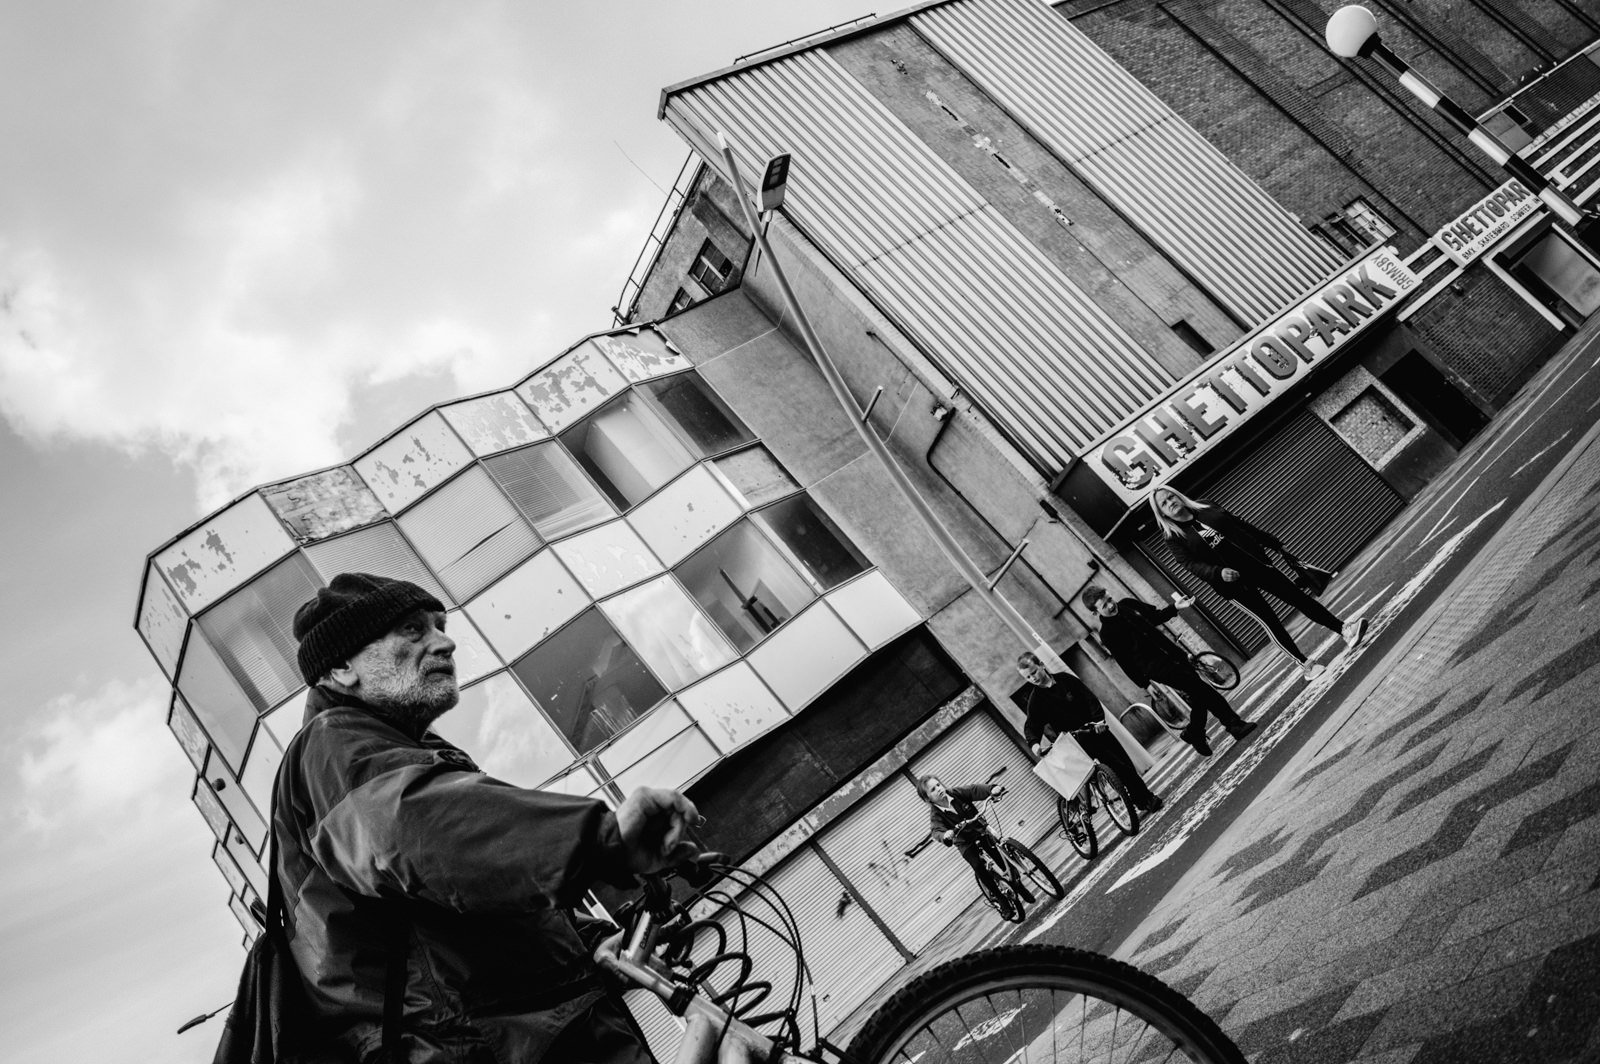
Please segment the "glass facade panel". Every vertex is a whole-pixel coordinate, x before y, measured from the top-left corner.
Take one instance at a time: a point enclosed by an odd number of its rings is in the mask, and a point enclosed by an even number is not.
[[[429,412],[354,462],[355,469],[391,513],[397,513],[472,461],[472,454],[438,412]]]
[[[741,521],[717,537],[674,570],[685,588],[742,654],[749,651],[762,638],[816,597],[816,591],[763,533],[748,521]]]
[[[699,730],[691,727],[646,756],[630,769],[615,775],[614,782],[625,795],[638,787],[648,786],[677,789],[715,762],[719,756],[717,750]]]
[[[596,337],[591,340],[622,373],[629,381],[637,381],[691,367],[690,361],[674,350],[665,336],[653,329],[643,328],[633,333],[623,333]]]
[[[464,601],[516,566],[540,545],[539,539],[482,468],[475,465],[397,518],[399,526],[457,601]]]
[[[212,517],[155,556],[155,562],[191,614],[198,613],[289,552],[295,545],[264,501],[254,493]]]
[[[633,392],[618,399],[562,435],[562,442],[618,508],[623,510],[638,503],[690,465],[694,457],[649,403]]]
[[[797,495],[757,511],[755,516],[802,564],[820,588],[827,590],[866,570],[871,565],[820,507],[808,495]]]
[[[192,791],[192,799],[210,828],[219,840],[225,840],[235,833],[227,814],[203,777],[198,778]]]
[[[599,611],[590,609],[513,665],[513,671],[579,753],[587,752],[615,735],[667,694],[634,652]]]
[[[742,509],[704,466],[697,465],[628,515],[628,520],[663,561],[671,566],[741,517]]]
[[[264,727],[257,729],[256,735],[246,759],[241,781],[246,795],[265,819],[271,807],[272,791],[278,769],[283,759],[283,750]]]
[[[572,573],[592,596],[599,597],[661,572],[663,566],[629,525],[621,521],[615,521],[567,539],[554,548]]]
[[[262,717],[263,726],[270,731],[281,747],[285,749],[303,724],[305,697],[298,693]]]
[[[597,756],[600,763],[612,777],[627,769],[686,729],[693,727],[693,721],[674,701],[668,700],[637,721]]]
[[[508,673],[502,673],[463,690],[460,704],[435,722],[434,731],[467,752],[488,775],[522,787],[538,787],[575,759],[571,748]]]
[[[916,611],[898,592],[881,572],[871,572],[830,592],[828,601],[869,649],[879,647],[923,620]]]
[[[209,786],[228,813],[233,822],[249,839],[253,849],[259,849],[259,840],[265,837],[266,827],[265,820],[252,803],[230,768],[218,759],[214,750],[207,762],[201,778],[203,783]]]
[[[478,457],[494,454],[545,439],[549,434],[530,409],[512,392],[500,392],[452,404],[441,408],[441,413]]]
[[[466,606],[467,613],[504,660],[510,661],[546,637],[589,605],[591,600],[551,551],[537,554]]]
[[[458,610],[447,613],[446,632],[456,645],[453,657],[456,668],[458,684],[464,686],[475,681],[502,666],[502,662],[470,619],[463,611]]]
[[[789,714],[781,702],[746,663],[739,662],[678,693],[678,700],[710,739],[726,753],[789,719]]]
[[[782,468],[774,457],[763,447],[757,446],[719,457],[714,461],[714,467],[747,510],[797,492],[800,487]]]
[[[230,909],[243,930],[248,935],[253,927],[258,927],[253,917],[249,912],[247,903],[236,895],[230,897],[229,902]]]
[[[571,425],[579,418],[625,388],[628,382],[595,348],[583,345],[520,384],[515,391],[534,411],[542,423],[553,431],[559,431]]]
[[[792,712],[798,712],[865,656],[866,649],[825,603],[819,602],[793,619],[781,630],[770,637],[749,655],[749,663]]]
[[[680,688],[732,661],[737,654],[711,621],[672,578],[668,577],[653,581],[617,595],[601,604],[601,608],[638,654],[670,689]]]
[[[698,457],[708,457],[753,442],[755,437],[700,377],[690,371],[650,382],[642,386],[668,421],[677,429]]]
[[[448,606],[455,601],[422,562],[394,524],[386,522],[308,546],[304,550],[325,584],[342,572],[359,572],[412,582],[424,588]]]
[[[153,655],[170,680],[176,673],[183,640],[188,626],[188,614],[160,575],[156,567],[152,565],[147,568],[137,625]]]
[[[234,894],[243,894],[249,887],[248,882],[237,864],[227,852],[220,841],[213,846],[212,857],[214,863],[225,879]]]
[[[264,896],[268,888],[266,877],[264,871],[264,852],[265,834],[261,840],[262,846],[252,849],[251,845],[237,829],[230,829],[224,842],[224,846],[254,887]]]
[[[384,506],[350,466],[342,466],[284,483],[263,488],[261,495],[302,543],[319,540],[372,523],[385,516]]]
[[[606,798],[604,786],[587,766],[578,766],[568,773],[549,781],[542,789],[557,793],[583,797]]]
[[[192,712],[176,694],[172,701],[168,720],[169,728],[173,733],[196,770],[202,769],[209,747],[209,742],[194,717]]]
[[[241,764],[256,718],[253,704],[203,634],[197,630],[189,640],[178,682],[183,697],[212,742],[231,766]]]
[[[320,585],[315,569],[297,552],[203,614],[196,622],[236,679],[259,714],[276,705],[303,684],[296,662],[297,643],[292,632],[293,617],[300,606],[315,596]]]
[[[488,459],[484,463],[524,516],[546,540],[555,539],[612,518],[615,512],[608,500],[583,473],[571,457],[558,445],[552,443],[522,449]]]

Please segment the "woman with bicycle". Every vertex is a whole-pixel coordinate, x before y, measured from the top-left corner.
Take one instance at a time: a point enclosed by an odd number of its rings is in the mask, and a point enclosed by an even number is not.
[[[1266,629],[1273,642],[1299,665],[1303,680],[1312,680],[1324,673],[1324,666],[1309,661],[1262,595],[1269,594],[1314,622],[1340,635],[1349,648],[1359,644],[1365,631],[1365,619],[1342,620],[1280,572],[1267,557],[1267,548],[1283,549],[1277,538],[1215,504],[1194,500],[1165,485],[1154,490],[1149,501],[1161,532],[1176,559],[1220,594],[1251,615]]]
[[[1157,607],[1132,598],[1116,600],[1104,587],[1092,584],[1082,591],[1081,602],[1100,618],[1100,641],[1134,684],[1147,688],[1153,683],[1165,684],[1180,693],[1191,709],[1191,719],[1179,736],[1204,757],[1213,754],[1206,737],[1207,714],[1215,716],[1236,742],[1245,739],[1258,725],[1240,718],[1224,697],[1197,673],[1187,653],[1166,636],[1159,626],[1177,615],[1179,599],[1172,605]]]
[[[967,785],[948,788],[934,774],[918,778],[917,791],[930,807],[930,834],[946,846],[954,846],[973,869],[981,891],[987,896],[993,896],[996,888],[983,862],[978,846],[980,832],[974,831],[974,821],[979,815],[977,803],[987,798],[1005,793],[1005,788],[989,783]]]

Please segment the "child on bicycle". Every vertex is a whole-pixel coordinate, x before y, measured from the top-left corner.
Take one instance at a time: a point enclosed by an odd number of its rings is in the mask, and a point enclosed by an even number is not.
[[[962,856],[972,867],[980,888],[986,896],[992,895],[995,888],[978,850],[978,840],[987,828],[972,821],[980,815],[977,804],[987,798],[1004,794],[1006,788],[988,783],[967,785],[948,788],[935,776],[930,774],[917,779],[917,792],[930,806],[930,834],[946,846],[955,846]]]
[[[1100,641],[1134,684],[1147,688],[1153,683],[1162,683],[1179,692],[1191,708],[1191,720],[1179,736],[1204,757],[1213,754],[1206,737],[1207,715],[1215,716],[1235,742],[1242,740],[1258,726],[1241,718],[1222,695],[1200,677],[1185,652],[1163,633],[1159,626],[1177,615],[1178,603],[1157,608],[1133,598],[1115,599],[1105,588],[1091,583],[1081,594],[1082,603],[1100,618]]]

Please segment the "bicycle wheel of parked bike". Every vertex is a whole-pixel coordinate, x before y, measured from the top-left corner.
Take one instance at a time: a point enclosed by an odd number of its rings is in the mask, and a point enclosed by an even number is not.
[[[892,996],[851,1042],[846,1056],[859,1064],[996,1064],[1012,1062],[1189,1060],[1201,1064],[1243,1064],[1244,1056],[1214,1022],[1186,998],[1152,976],[1112,958],[1063,946],[1013,945],[982,951],[938,966]]]
[[[1030,848],[1014,839],[1006,838],[1000,843],[1013,863],[1038,890],[1049,897],[1058,898],[1064,894],[1063,887],[1055,875]]]
[[[1211,651],[1203,651],[1192,656],[1191,662],[1195,670],[1206,683],[1219,690],[1232,690],[1238,685],[1240,677],[1236,666],[1221,655]]]
[[[1124,785],[1108,770],[1100,765],[1090,778],[1088,785],[1101,806],[1105,808],[1113,823],[1126,835],[1136,834],[1140,827],[1140,814],[1129,800]]]
[[[1063,831],[1073,848],[1086,860],[1091,860],[1098,854],[1098,843],[1091,817],[1082,798],[1057,797],[1058,818]]]

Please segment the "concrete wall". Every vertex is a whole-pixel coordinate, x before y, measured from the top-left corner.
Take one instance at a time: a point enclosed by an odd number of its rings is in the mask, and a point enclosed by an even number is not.
[[[706,167],[686,194],[676,223],[645,280],[630,320],[636,322],[654,321],[664,317],[678,288],[686,288],[699,299],[704,295],[687,275],[705,241],[709,239],[734,265],[726,287],[737,286],[751,244],[734,192]]]

